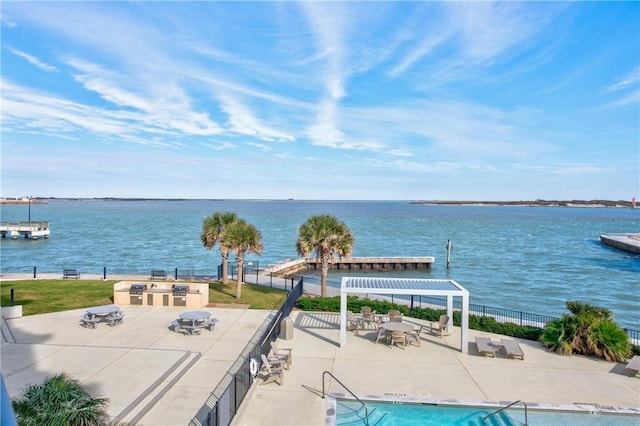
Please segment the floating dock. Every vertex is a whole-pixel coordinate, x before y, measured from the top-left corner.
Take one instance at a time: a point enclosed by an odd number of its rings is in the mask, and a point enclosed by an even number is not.
[[[330,268],[340,270],[352,270],[356,271],[365,270],[380,271],[403,270],[429,270],[435,261],[434,257],[350,257],[348,258],[339,258],[334,260]],[[289,260],[273,265],[269,265],[263,273],[275,275],[275,276],[296,273],[302,270],[316,270],[320,269],[320,262],[314,257]]]
[[[640,233],[618,233],[614,234],[606,234],[600,235],[601,242],[606,245],[614,247],[618,249],[633,253],[640,254]]]
[[[49,222],[35,221],[31,221],[29,222],[0,222],[0,234],[2,239],[7,238],[18,239],[18,237],[22,236],[26,239],[30,239],[37,240],[41,237],[48,240],[50,233]]]

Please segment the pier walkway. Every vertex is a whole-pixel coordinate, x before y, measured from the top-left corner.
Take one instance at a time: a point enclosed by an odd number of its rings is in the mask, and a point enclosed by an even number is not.
[[[616,234],[604,234],[600,236],[601,242],[606,245],[614,247],[618,249],[623,250],[628,252],[640,254],[640,233],[618,233]]]
[[[342,258],[334,259],[330,268],[341,270],[378,270],[382,271],[401,270],[426,270],[431,269],[432,265],[435,261],[434,257],[348,257]],[[314,257],[306,257],[293,260],[289,260],[267,267],[264,272],[275,276],[296,273],[304,269],[316,270],[320,269],[320,262]]]
[[[26,221],[24,222],[0,222],[0,232],[1,238],[7,238],[18,239],[19,236],[24,236],[24,238],[36,240],[42,237],[48,240],[50,233],[49,222],[41,221]]]

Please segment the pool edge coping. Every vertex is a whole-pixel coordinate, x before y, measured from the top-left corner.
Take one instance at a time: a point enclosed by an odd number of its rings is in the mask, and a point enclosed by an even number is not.
[[[507,406],[515,401],[498,401],[457,399],[449,398],[445,399],[429,397],[408,397],[404,395],[393,394],[377,395],[367,395],[357,394],[356,397],[365,402],[380,402],[404,404],[416,404],[450,406],[454,407],[459,406],[487,408],[494,408],[498,409]],[[580,413],[584,414],[621,415],[633,415],[640,416],[640,408],[607,406],[603,406],[593,403],[579,403],[565,404],[528,402],[524,401],[528,409],[539,411],[558,411]],[[339,393],[335,392],[326,394],[326,405],[325,426],[335,426],[337,413],[337,400],[347,400],[356,401],[356,398],[347,393]],[[520,409],[522,408],[514,405],[513,409]]]

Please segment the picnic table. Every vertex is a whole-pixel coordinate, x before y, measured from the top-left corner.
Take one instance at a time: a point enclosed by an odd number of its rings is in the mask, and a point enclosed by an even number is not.
[[[107,322],[111,327],[122,323],[124,315],[119,306],[115,305],[104,305],[95,307],[88,308],[81,318],[80,322],[83,327],[96,328],[97,323],[102,322]]]
[[[185,334],[191,335],[196,334],[200,334],[201,329],[206,328],[210,331],[212,331],[215,324],[218,320],[214,318],[211,318],[211,314],[206,311],[188,311],[179,315],[179,319],[172,321],[172,327],[174,332],[181,330],[183,330]]]

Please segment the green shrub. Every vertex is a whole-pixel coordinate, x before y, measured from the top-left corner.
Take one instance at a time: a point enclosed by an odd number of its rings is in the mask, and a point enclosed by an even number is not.
[[[609,361],[622,362],[629,358],[633,351],[629,338],[625,331],[613,321],[613,317],[610,310],[592,305],[588,303],[576,301],[569,301],[566,305],[571,315],[566,314],[560,319],[548,323],[542,333],[540,340],[549,350],[564,354],[570,354],[577,353],[585,355],[592,355],[604,358]]]

